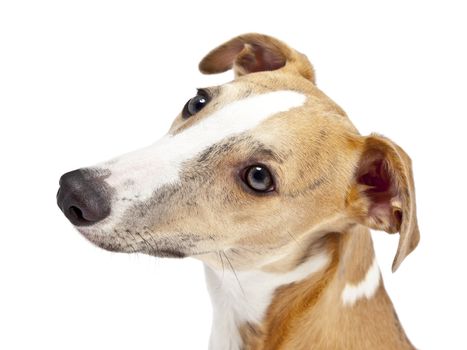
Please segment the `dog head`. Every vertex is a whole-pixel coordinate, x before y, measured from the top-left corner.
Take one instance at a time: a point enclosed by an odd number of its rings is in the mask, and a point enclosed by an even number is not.
[[[266,263],[271,256],[284,252],[293,241],[329,232],[337,232],[347,225],[359,224],[392,233],[399,232],[401,237],[393,269],[416,247],[419,238],[415,210],[415,198],[410,159],[402,149],[388,139],[377,135],[361,137],[342,109],[316,87],[313,67],[305,56],[273,38],[257,34],[247,34],[233,39],[210,52],[199,64],[201,72],[211,74],[233,69],[237,78],[227,84],[201,89],[186,104],[173,123],[167,135],[149,147],[121,156],[93,167],[76,170],[62,176],[57,197],[59,206],[67,217],[86,238],[102,248],[123,252],[142,252],[157,256],[196,256],[207,261],[219,252],[228,251],[239,257],[236,268]]]

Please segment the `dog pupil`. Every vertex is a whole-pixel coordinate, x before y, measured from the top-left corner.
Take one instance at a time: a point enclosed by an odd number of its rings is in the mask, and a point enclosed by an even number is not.
[[[263,169],[259,168],[256,168],[254,173],[253,176],[254,179],[259,182],[263,182],[265,180],[266,176],[266,175]]]
[[[201,97],[198,101],[196,105],[196,109],[200,110],[200,108],[201,110],[206,102],[205,98],[203,97]]]
[[[249,186],[253,189],[257,191],[262,192],[269,190],[272,184],[272,177],[267,168],[259,166],[253,166],[248,169],[246,181]]]

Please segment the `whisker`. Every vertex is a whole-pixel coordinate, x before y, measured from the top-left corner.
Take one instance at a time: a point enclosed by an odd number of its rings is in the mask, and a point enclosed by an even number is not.
[[[133,242],[137,243],[136,237],[131,233],[131,231],[126,232],[129,233],[133,240]],[[134,253],[138,252],[137,251],[133,244],[131,243],[130,243]]]
[[[132,254],[133,253],[137,253],[137,251],[134,245],[132,245],[134,244],[127,241],[129,240],[125,239],[126,244],[127,242],[128,247],[132,248],[131,249]],[[131,232],[131,231],[126,232],[129,233],[133,240],[133,242],[136,242],[136,238],[134,236]]]
[[[304,250],[304,248],[300,243],[290,231],[286,230],[286,231],[291,238],[295,241],[300,248],[300,249]]]
[[[159,251],[159,247],[157,241],[158,240],[155,240],[154,236],[150,234],[149,235],[149,236],[156,247],[156,251]]]
[[[222,287],[223,282],[224,280],[225,272],[225,268],[223,259],[220,251],[217,252],[221,262],[222,266],[222,278],[220,287]]]
[[[150,248],[152,252],[155,252],[156,251],[154,247],[138,232],[136,231],[135,233],[141,238],[146,245]]]
[[[229,264],[232,271],[236,279],[241,290],[243,295],[246,296],[244,291],[243,287],[242,287],[235,270],[230,260],[227,256],[225,252],[226,251],[222,251],[222,252],[227,260],[228,264]]]

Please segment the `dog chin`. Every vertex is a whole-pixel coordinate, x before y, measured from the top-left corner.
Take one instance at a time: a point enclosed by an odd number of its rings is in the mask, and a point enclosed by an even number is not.
[[[185,253],[176,250],[170,249],[162,249],[160,250],[159,250],[153,254],[150,254],[158,257],[177,258],[182,258],[186,257]]]
[[[108,251],[122,253],[141,253],[157,257],[170,258],[183,258],[187,256],[187,254],[177,249],[169,247],[158,247],[148,246],[138,247],[133,245],[132,243],[113,236],[99,230],[95,230],[88,227],[75,227],[89,242],[98,247]]]
[[[125,242],[119,242],[119,240],[114,238],[109,235],[99,231],[88,228],[75,227],[81,234],[85,238],[94,245],[105,250],[115,252],[129,253],[135,251],[135,250],[131,248],[131,245]]]

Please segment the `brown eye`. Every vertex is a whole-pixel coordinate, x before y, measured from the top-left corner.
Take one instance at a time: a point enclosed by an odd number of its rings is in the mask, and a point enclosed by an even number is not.
[[[255,165],[246,169],[244,180],[247,185],[252,189],[258,192],[268,192],[274,190],[274,185],[273,178],[269,170],[265,166],[259,165]]]
[[[185,105],[182,112],[182,116],[185,120],[186,119],[192,116],[197,113],[202,109],[209,103],[210,99],[210,97],[208,93],[204,90],[200,89],[195,97],[191,98]]]

